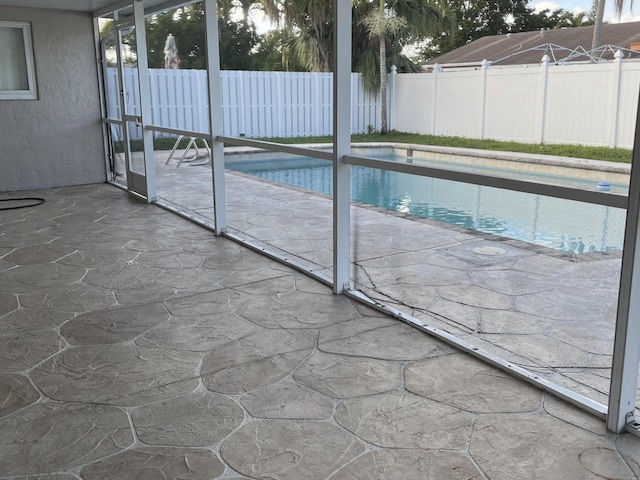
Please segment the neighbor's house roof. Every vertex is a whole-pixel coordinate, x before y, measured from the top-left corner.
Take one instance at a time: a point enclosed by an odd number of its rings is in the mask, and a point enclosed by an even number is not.
[[[427,64],[431,66],[435,64],[478,65],[484,60],[501,65],[530,64],[538,64],[546,52],[552,62],[560,62],[574,52],[591,50],[594,26],[587,26],[489,36],[480,38],[443,55],[431,59]],[[613,49],[606,48],[602,50],[601,58],[610,60],[618,48],[622,48],[625,57],[629,56],[632,44],[640,41],[640,22],[628,22],[630,23],[606,24],[602,26],[600,43],[604,46],[610,45],[618,47]],[[586,54],[581,60],[588,61]]]

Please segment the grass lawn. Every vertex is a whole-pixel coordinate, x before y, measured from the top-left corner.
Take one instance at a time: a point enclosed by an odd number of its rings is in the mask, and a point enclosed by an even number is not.
[[[351,142],[390,142],[468,148],[502,151],[563,156],[626,163],[631,163],[633,152],[629,149],[562,144],[534,144],[488,140],[482,140],[457,137],[434,136],[390,131],[385,137],[377,133],[352,135]],[[263,140],[272,142],[289,144],[294,143],[331,143],[332,139],[330,136],[321,137],[272,138]]]
[[[561,144],[532,144],[491,140],[482,140],[458,137],[434,136],[390,131],[385,137],[377,133],[351,135],[352,142],[388,142],[469,148],[500,151],[552,155],[626,163],[631,163],[633,153],[630,149]],[[263,140],[275,143],[290,144],[319,143],[331,143],[333,139],[329,136],[317,137],[265,138]],[[171,150],[176,138],[155,138],[153,143],[156,150]],[[132,141],[132,151],[142,150],[142,141]],[[180,147],[185,148],[189,139],[184,138]]]

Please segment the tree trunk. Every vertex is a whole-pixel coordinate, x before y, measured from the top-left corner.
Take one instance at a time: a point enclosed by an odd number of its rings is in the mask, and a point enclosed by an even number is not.
[[[600,34],[603,21],[606,0],[598,0],[595,23],[593,33],[592,44],[591,49],[592,51],[601,46],[600,43]],[[594,60],[596,62],[599,58],[599,54]],[[594,53],[591,54],[594,55]]]
[[[386,44],[384,35],[381,35],[379,40],[380,44],[379,59],[380,69],[380,81],[381,111],[381,124],[380,135],[387,135],[387,79],[386,56]]]

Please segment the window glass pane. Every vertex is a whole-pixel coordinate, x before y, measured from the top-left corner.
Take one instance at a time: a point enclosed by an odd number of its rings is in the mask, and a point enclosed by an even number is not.
[[[0,27],[0,90],[29,90],[27,67],[23,32],[23,28],[19,27]]]

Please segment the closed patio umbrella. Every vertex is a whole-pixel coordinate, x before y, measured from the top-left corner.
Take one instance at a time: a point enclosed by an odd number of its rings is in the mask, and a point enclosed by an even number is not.
[[[172,34],[169,34],[166,40],[164,48],[165,62],[165,69],[180,69],[180,59],[175,38]]]

